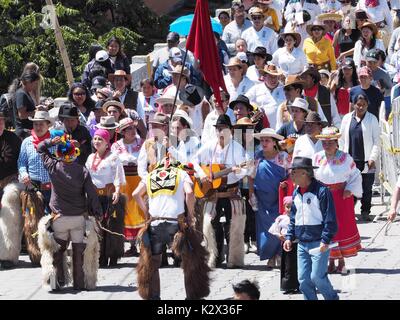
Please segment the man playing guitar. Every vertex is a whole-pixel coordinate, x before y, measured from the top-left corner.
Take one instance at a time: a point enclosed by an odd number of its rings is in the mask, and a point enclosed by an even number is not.
[[[224,165],[232,170],[227,170],[227,183],[221,185],[218,189],[213,192],[206,194],[206,201],[203,210],[203,232],[207,239],[207,248],[210,254],[209,261],[209,266],[212,267],[220,266],[224,260],[224,237],[228,245],[227,262],[228,268],[240,267],[244,265],[244,232],[246,216],[244,209],[244,203],[241,197],[239,187],[239,182],[243,177],[247,175],[247,169],[240,168],[240,164],[249,159],[245,151],[240,144],[232,139],[232,125],[229,116],[224,114],[219,116],[215,125],[217,132],[217,138],[202,146],[194,158],[194,168],[198,174],[202,184],[210,184],[213,179],[212,174],[207,175],[199,164],[210,166],[214,164]]]

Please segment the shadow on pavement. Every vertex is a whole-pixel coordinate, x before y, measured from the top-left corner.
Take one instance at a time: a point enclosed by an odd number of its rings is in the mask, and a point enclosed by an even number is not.
[[[385,274],[389,275],[394,274],[400,274],[400,269],[378,269],[360,268],[356,268],[355,271],[356,274],[364,273],[367,274]]]
[[[364,248],[366,249],[361,249],[360,252],[380,252],[387,251],[387,249],[385,248]]]
[[[133,292],[137,291],[138,288],[135,286],[130,286],[112,285],[108,285],[106,286],[99,286],[94,290],[93,291],[112,292]]]

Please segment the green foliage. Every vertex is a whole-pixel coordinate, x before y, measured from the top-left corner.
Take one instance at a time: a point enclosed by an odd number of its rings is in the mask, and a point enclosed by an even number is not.
[[[159,41],[165,37],[165,32],[160,34],[160,30],[168,30],[166,22],[156,16],[145,7],[142,1],[136,0],[53,0],[72,67],[75,80],[79,81],[84,68],[89,59],[88,50],[91,44],[98,43],[104,46],[109,38],[114,35],[122,40],[124,47],[124,52],[130,57],[136,54],[141,54],[149,51],[154,43]],[[68,89],[64,68],[55,39],[54,30],[41,28],[41,23],[43,19],[42,9],[46,4],[45,0],[0,0],[0,93],[5,92],[12,80],[20,75],[25,64],[30,61],[37,63],[44,78],[43,90],[42,94],[46,96],[65,96]]]

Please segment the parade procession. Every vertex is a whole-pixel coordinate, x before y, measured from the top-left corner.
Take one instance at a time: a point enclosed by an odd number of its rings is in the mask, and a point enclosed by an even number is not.
[[[0,1],[2,21],[0,67],[0,300],[92,299],[97,300],[399,300],[400,267],[398,206],[400,191],[400,1],[374,0],[249,0],[145,1],[81,1],[81,8],[72,1]],[[167,306],[159,314],[169,314]]]

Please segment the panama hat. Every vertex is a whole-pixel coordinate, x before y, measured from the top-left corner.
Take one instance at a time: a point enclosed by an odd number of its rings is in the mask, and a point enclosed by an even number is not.
[[[242,68],[242,64],[241,60],[237,57],[236,56],[231,58],[230,59],[228,63],[229,64],[224,64],[225,67],[230,67],[237,66],[241,68]]]
[[[96,125],[96,128],[110,130],[115,129],[119,127],[119,124],[115,122],[115,120],[114,116],[104,116],[100,118],[100,123]]]
[[[315,136],[317,139],[322,140],[338,140],[341,136],[341,132],[340,134],[339,129],[333,126],[329,127],[323,128],[321,134]]]
[[[177,118],[182,118],[188,122],[190,129],[193,125],[193,122],[186,111],[179,109],[177,110],[176,110],[172,117],[172,121],[173,120]]]
[[[367,21],[363,23],[359,29],[361,30],[366,27],[371,29],[374,35],[376,36],[378,32],[378,28],[377,27],[374,23],[370,21]]]
[[[252,122],[252,120],[251,119],[247,117],[243,117],[236,122],[233,127],[235,128],[244,127],[254,127],[256,124]]]
[[[116,106],[116,107],[120,108],[121,112],[121,113],[125,110],[125,106],[119,101],[115,100],[111,100],[106,102],[105,102],[103,106],[103,111],[107,113],[107,111],[108,107],[112,106]]]
[[[327,29],[325,25],[321,21],[315,20],[313,24],[307,25],[306,30],[307,33],[311,36],[312,36],[312,29],[316,27],[318,27],[322,29],[323,31],[322,37],[323,36],[327,33]]]
[[[292,165],[288,168],[291,169],[315,169],[319,167],[317,167],[312,165],[312,160],[311,158],[303,157],[295,157],[293,160]]]
[[[284,139],[284,136],[277,134],[275,130],[271,128],[265,128],[261,130],[261,132],[253,134],[254,138],[259,139],[260,139],[263,137],[271,137],[276,139],[280,141]]]
[[[154,118],[148,122],[151,124],[169,125],[169,120],[170,119],[167,115],[163,113],[157,112],[154,116]]]
[[[174,102],[175,97],[171,95],[163,95],[155,100],[155,102],[159,105],[169,104],[173,104]],[[176,103],[176,105],[180,105],[184,103],[183,102],[177,98]]]
[[[33,122],[43,121],[47,121],[51,124],[53,123],[52,119],[49,114],[48,111],[36,111],[34,115],[34,117],[28,117],[29,120]]]
[[[181,74],[186,77],[189,82],[190,78],[190,72],[188,68],[181,65],[176,65],[172,71],[169,73],[174,74]]]
[[[129,73],[128,75],[124,70],[116,70],[115,73],[107,75],[110,82],[114,82],[115,77],[119,76],[123,76],[127,81],[131,81],[132,77]]]
[[[300,45],[301,41],[301,37],[300,33],[296,32],[295,28],[294,30],[294,25],[291,23],[287,23],[284,29],[283,33],[280,34],[280,38],[284,39],[283,38],[287,35],[290,35],[294,37],[296,41],[296,44],[293,46],[297,47]]]
[[[283,74],[283,72],[273,64],[266,64],[263,69],[261,69],[258,71],[262,74],[269,74],[273,76],[279,76]]]
[[[284,88],[290,86],[294,84],[298,84],[303,86],[305,83],[305,81],[301,79],[298,75],[288,75],[285,80]]]
[[[309,111],[308,106],[309,106],[308,102],[304,99],[296,97],[293,102],[290,106],[291,107],[296,107],[304,110],[308,112]]]
[[[128,117],[120,120],[118,130],[119,128],[119,132],[121,132],[128,127],[132,126],[136,127],[137,123],[138,122],[134,120],[129,117]]]
[[[333,12],[331,13],[324,13],[317,16],[317,20],[322,21],[320,22],[327,21],[333,21],[338,22],[342,20],[343,18],[344,17],[340,14]]]

